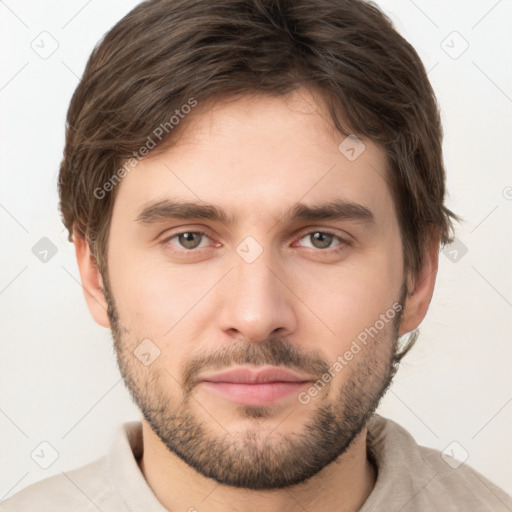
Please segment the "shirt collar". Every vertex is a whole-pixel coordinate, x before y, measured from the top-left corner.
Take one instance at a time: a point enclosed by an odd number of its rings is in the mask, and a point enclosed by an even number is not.
[[[147,482],[138,464],[143,452],[142,422],[138,421],[124,422],[118,429],[108,457],[108,470],[115,485],[121,497],[130,511],[137,512],[167,512],[166,508],[160,503]]]
[[[368,424],[367,441],[367,449],[369,456],[373,458],[377,467],[377,478],[373,489],[359,512],[371,512],[382,509],[383,504],[399,502],[405,505],[415,497],[438,473],[423,457],[414,438],[402,427],[390,419],[374,414]]]
[[[390,419],[374,414],[368,423],[367,442],[368,455],[375,461],[377,476],[375,486],[359,512],[369,512],[379,509],[383,503],[390,503],[401,496],[404,502],[411,499],[433,479],[437,473],[422,457],[415,441],[407,431]],[[118,430],[108,456],[108,469],[114,485],[130,511],[167,512],[146,481],[138,464],[143,452],[142,422],[138,421],[124,422]]]

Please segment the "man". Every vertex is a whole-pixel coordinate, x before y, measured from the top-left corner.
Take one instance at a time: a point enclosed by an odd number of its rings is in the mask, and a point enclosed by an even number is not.
[[[222,0],[218,1],[154,0],[140,4],[114,27],[93,52],[69,109],[65,152],[59,178],[62,217],[74,244],[87,303],[95,322],[112,330],[120,371],[144,419],[123,424],[109,454],[81,468],[35,483],[0,505],[2,510],[201,511],[364,511],[512,510],[512,499],[465,464],[453,471],[437,451],[419,446],[401,426],[374,413],[428,309],[434,289],[440,245],[449,242],[454,214],[446,208],[441,128],[435,97],[418,55],[374,5],[358,0]]]

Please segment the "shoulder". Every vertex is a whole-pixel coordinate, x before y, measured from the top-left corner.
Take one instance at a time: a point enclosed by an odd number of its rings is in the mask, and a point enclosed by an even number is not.
[[[469,464],[463,463],[438,450],[418,445],[417,449],[427,465],[435,471],[431,482],[425,489],[426,499],[432,500],[434,496],[444,496],[449,507],[444,510],[465,510],[474,512],[501,511],[512,512],[512,497],[473,468]]]
[[[107,469],[107,457],[104,456],[84,466],[69,471],[65,471],[36,482],[23,489],[6,500],[0,502],[0,512],[46,512],[50,509],[54,512],[85,512],[102,510],[116,510],[122,511],[126,510],[122,502],[114,509],[109,505],[118,498],[117,497],[109,477]],[[102,508],[102,504],[108,504],[109,508]]]
[[[501,489],[467,464],[460,462],[436,449],[419,445],[407,430],[394,421],[375,414],[368,425],[367,443],[368,451],[378,464],[378,473],[375,488],[361,511],[372,512],[383,506],[390,512],[396,510],[403,512],[457,511],[480,512],[497,511],[512,512],[512,498]]]

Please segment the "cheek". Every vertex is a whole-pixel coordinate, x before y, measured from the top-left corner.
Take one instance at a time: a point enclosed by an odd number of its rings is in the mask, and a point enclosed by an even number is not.
[[[144,280],[138,281],[130,280],[129,284],[123,284],[117,290],[116,300],[121,320],[131,326],[132,332],[144,337],[152,337],[163,340],[166,335],[171,336],[175,328],[190,310],[192,305],[197,301],[191,289],[183,288],[177,283],[165,286],[160,278],[154,280],[148,275]]]
[[[395,310],[393,306],[399,297],[402,275],[402,268],[397,257],[401,257],[401,253],[390,246],[389,248],[369,253],[366,257],[353,258],[341,264],[338,268],[312,267],[305,269],[295,268],[293,281],[289,281],[297,296],[302,298],[307,308],[299,307],[305,316],[299,320],[308,331],[314,324],[315,335],[332,341],[324,346],[332,348],[331,358],[345,350],[358,335],[366,329],[374,326],[383,314],[394,315]]]
[[[150,249],[138,248],[135,243],[130,245],[125,241],[129,238],[118,230],[116,235],[109,240],[109,274],[112,291],[122,324],[130,324],[138,335],[161,337],[199,300],[201,292],[207,291],[206,285],[195,284],[191,281],[194,273],[190,265],[188,269],[170,266],[158,247]]]
[[[319,329],[316,333],[332,343],[326,343],[325,348],[330,347],[336,352],[333,357],[347,349],[353,340],[368,328],[373,327],[382,315],[394,311],[392,306],[396,299],[389,289],[379,290],[365,286],[360,283],[346,283],[342,286],[333,289],[320,296],[315,297],[309,296],[308,307],[323,321],[319,324]]]

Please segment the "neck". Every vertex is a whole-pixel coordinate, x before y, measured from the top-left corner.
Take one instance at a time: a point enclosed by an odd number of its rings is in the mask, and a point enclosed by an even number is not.
[[[258,491],[229,487],[201,475],[171,452],[167,448],[143,419],[143,455],[139,464],[146,481],[162,505],[169,510],[196,510],[206,509],[210,512],[242,511],[247,512],[301,512],[305,510],[337,510],[341,512],[357,512],[370,494],[375,484],[377,472],[368,457],[366,446],[367,429],[363,430],[353,442],[345,453],[304,483],[283,489]]]

